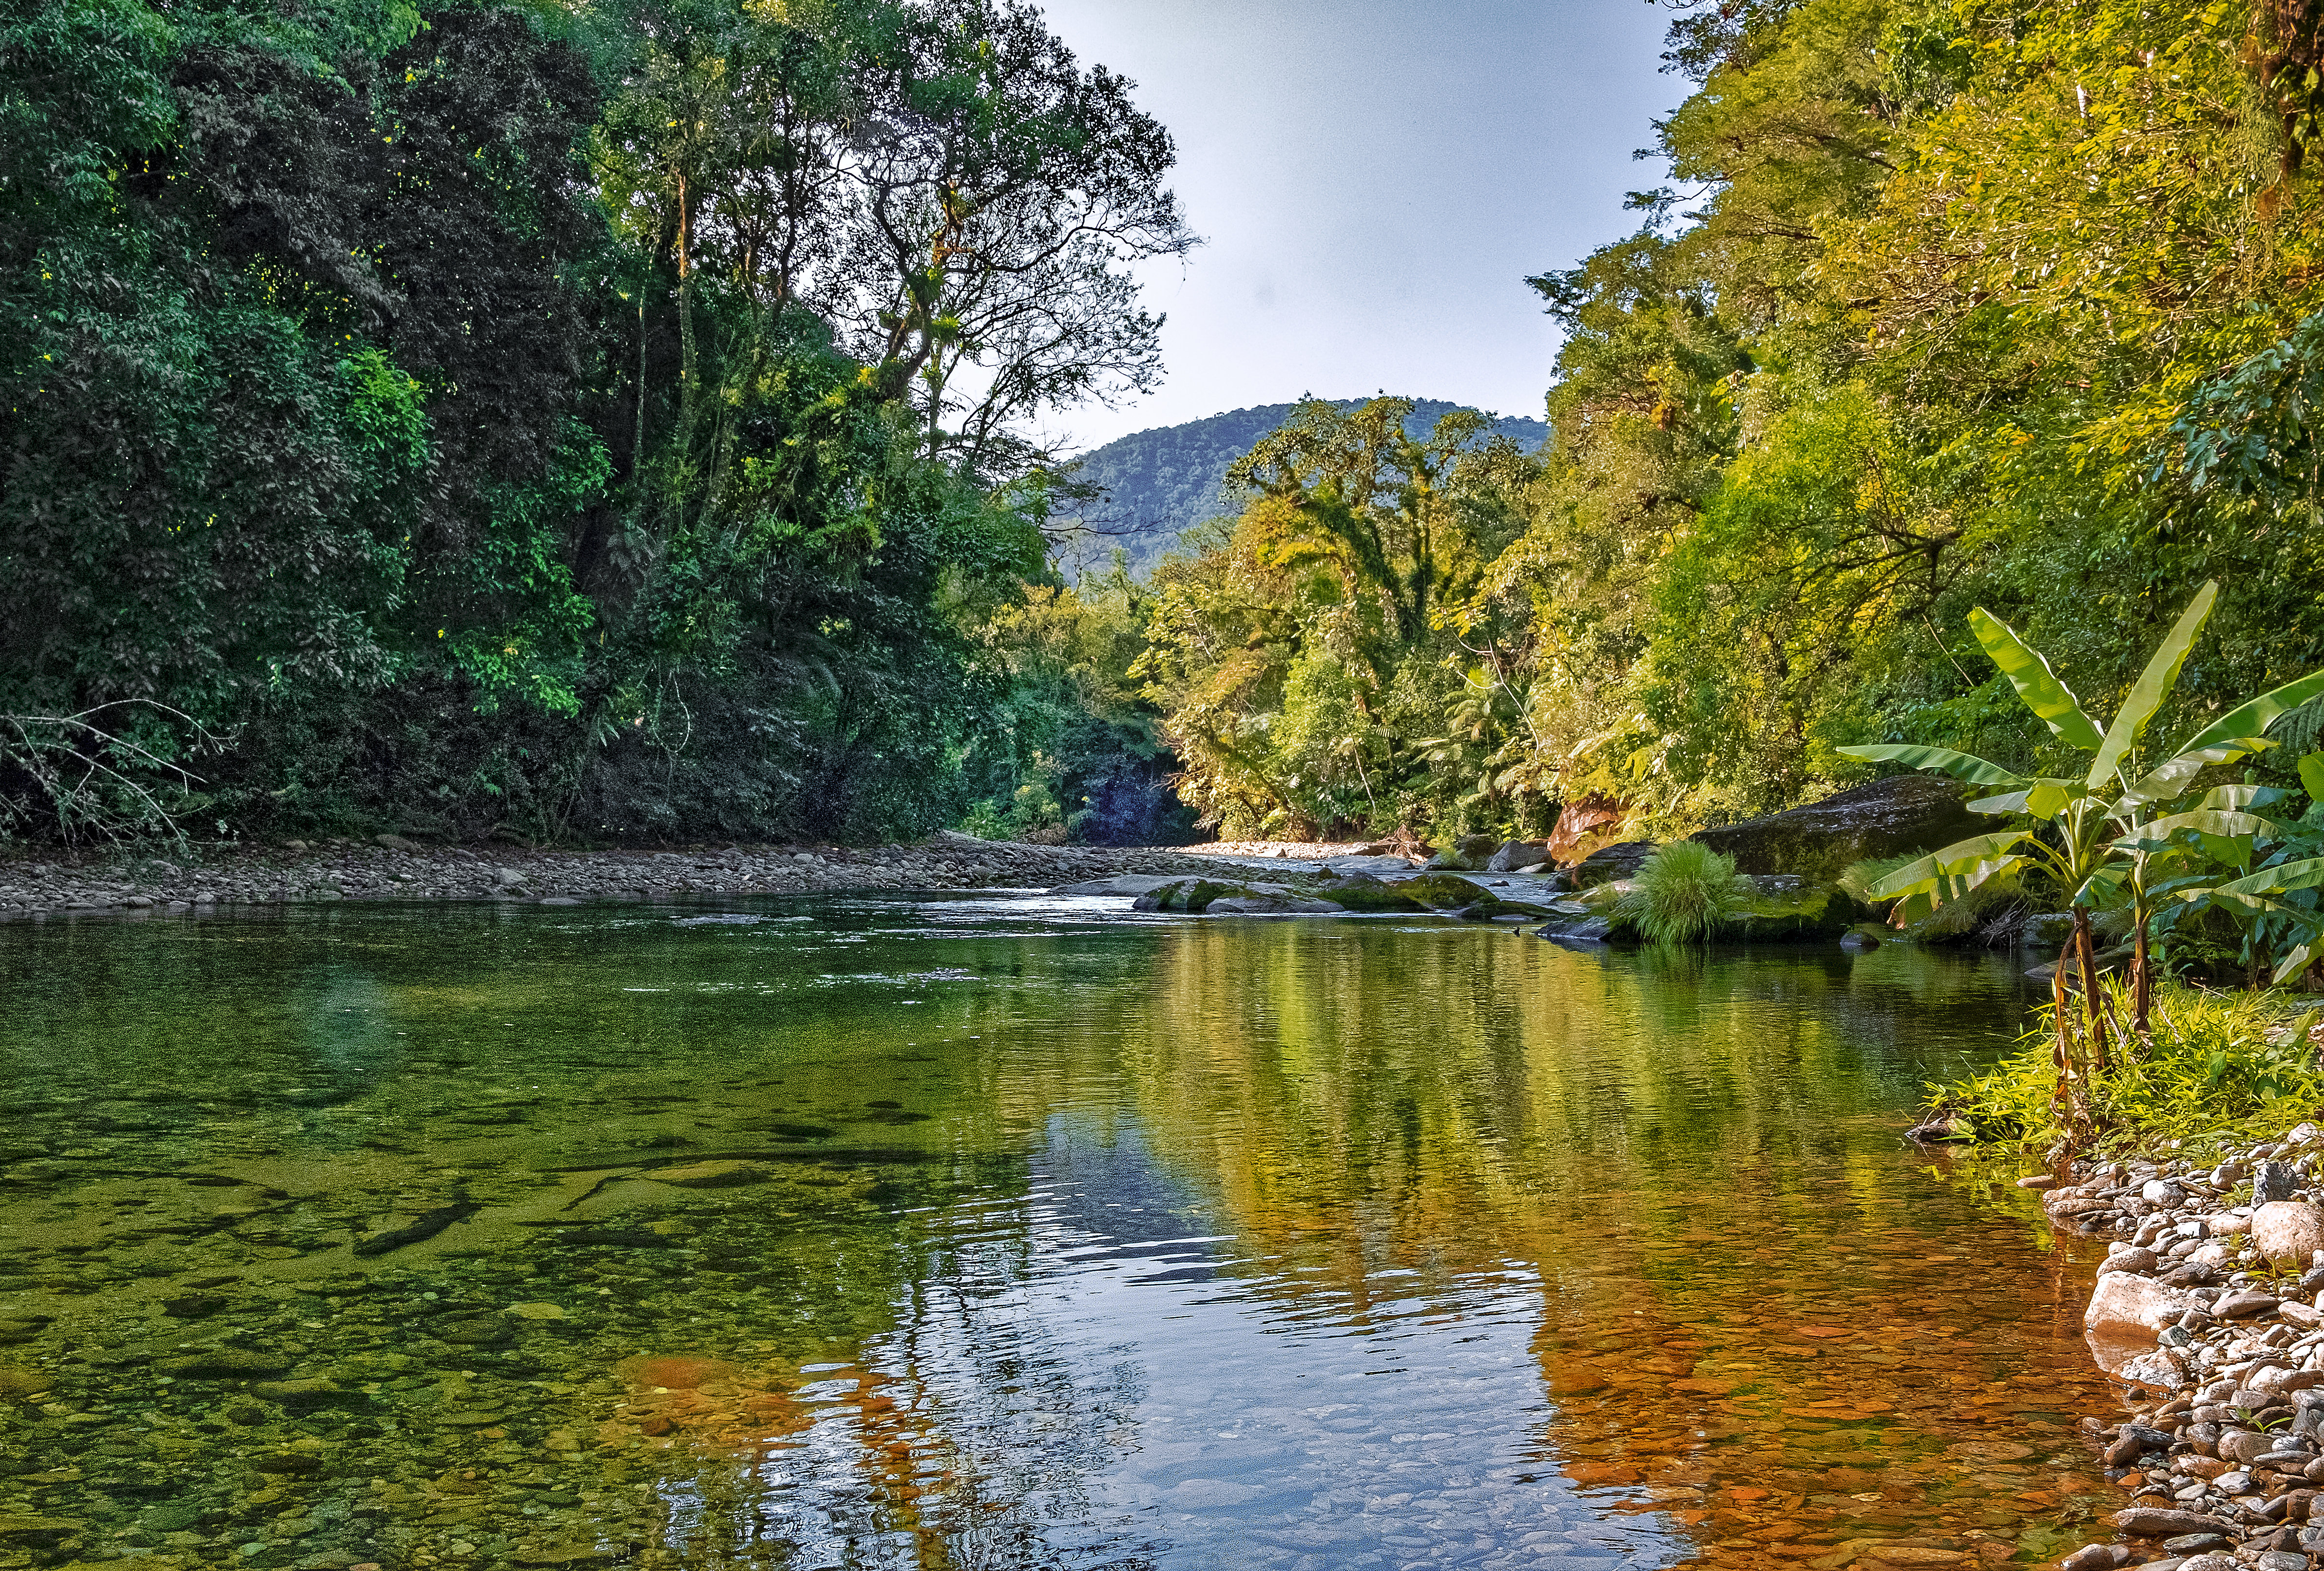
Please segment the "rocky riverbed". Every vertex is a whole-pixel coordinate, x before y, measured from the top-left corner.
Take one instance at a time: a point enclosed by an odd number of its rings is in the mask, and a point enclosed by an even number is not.
[[[180,853],[117,851],[104,855],[17,854],[0,858],[0,920],[63,914],[189,913],[215,908],[349,899],[530,901],[549,904],[849,891],[1039,888],[1116,875],[1197,873],[1219,864],[1178,848],[1058,846],[992,842],[945,833],[921,844],[847,848],[822,846],[698,846],[683,848],[586,850],[424,846],[391,834],[368,839],[197,846]]]
[[[2277,1141],[2241,1150],[2211,1165],[2175,1159],[2078,1164],[2064,1183],[2043,1175],[2019,1180],[2039,1188],[2054,1226],[2113,1239],[2084,1318],[2095,1355],[2127,1386],[2133,1416],[2100,1434],[2110,1478],[2129,1498],[2111,1520],[2123,1541],[2091,1545],[2061,1561],[2061,1571],[2144,1565],[2153,1571],[2301,1571],[2324,1561],[2324,1512],[2310,1520],[2324,1474],[2324,1132],[2304,1123]]]

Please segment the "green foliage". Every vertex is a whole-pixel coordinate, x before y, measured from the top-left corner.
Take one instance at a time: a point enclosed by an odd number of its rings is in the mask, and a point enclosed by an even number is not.
[[[2289,1027],[2313,1018],[2281,995],[2217,992],[2171,984],[2155,993],[2152,1040],[2092,1074],[2089,1089],[2097,1146],[2150,1151],[2167,1139],[2200,1146],[2273,1134],[2303,1119],[2324,1116],[2324,1078],[2313,1043],[2294,1038]],[[1931,1087],[1932,1103],[1964,1121],[1980,1139],[2042,1149],[2055,1145],[2068,1132],[2056,1122],[2052,1023],[2045,1020],[2028,1031],[2015,1052],[1991,1072]],[[2105,984],[2117,1011],[2128,1002],[2119,984]]]
[[[1642,938],[1655,945],[1676,946],[1708,939],[1742,907],[1747,886],[1737,873],[1733,858],[1718,853],[1696,841],[1676,841],[1657,848],[1637,869],[1631,890],[1623,896],[1623,914]]]
[[[1114,75],[1078,64],[1029,9],[965,0],[761,8],[719,0],[632,0],[585,14],[493,0],[333,0],[293,9],[32,0],[0,19],[0,712],[22,723],[0,779],[0,819],[47,801],[73,716],[134,713],[136,735],[97,744],[123,783],[231,829],[388,826],[448,835],[881,837],[951,823],[993,779],[1033,698],[984,634],[1045,572],[1036,491],[1051,461],[1026,435],[1045,410],[1151,381],[1157,323],[1137,307],[1130,265],[1189,245],[1166,182],[1173,148]],[[1080,775],[1128,772],[1167,819],[1166,764],[1139,718],[1069,684],[1047,731],[1082,730]],[[207,737],[220,746],[198,783],[168,767]]]

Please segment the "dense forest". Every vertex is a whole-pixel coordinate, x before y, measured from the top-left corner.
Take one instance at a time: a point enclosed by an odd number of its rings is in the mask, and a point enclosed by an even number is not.
[[[1281,403],[1234,410],[1182,424],[1137,432],[1107,443],[1075,460],[1070,474],[1075,488],[1056,496],[1050,528],[1060,567],[1071,579],[1109,566],[1118,549],[1130,570],[1145,575],[1191,530],[1240,508],[1226,476],[1235,462],[1297,412],[1298,404]],[[1404,422],[1406,435],[1424,441],[1440,419],[1462,407],[1442,400],[1415,399]],[[1529,452],[1546,442],[1547,426],[1537,419],[1501,416],[1493,428]],[[1334,409],[1352,411],[1365,400],[1329,401]]]
[[[19,832],[69,831],[164,810],[205,833],[334,826],[534,837],[910,835],[993,810],[1040,819],[1061,785],[1084,835],[1148,838],[1175,813],[1147,709],[1111,707],[1070,615],[1039,602],[1050,456],[1023,435],[1048,408],[1152,385],[1158,321],[1139,307],[1130,266],[1193,244],[1167,185],[1174,144],[1113,73],[1079,63],[1028,7],[1004,0],[618,0],[606,6],[383,0],[28,0],[0,17],[0,315],[8,384],[0,408],[0,794]],[[1050,762],[1066,735],[1084,766],[1069,781]]]
[[[1030,8],[1000,0],[624,0],[604,6],[26,0],[0,23],[0,796],[20,833],[153,802],[226,833],[334,824],[542,838],[907,835],[946,825],[1056,838],[1541,830],[1566,802],[1618,801],[1645,833],[1762,812],[1866,777],[1849,744],[1925,742],[2038,772],[2058,746],[1979,651],[1966,614],[1983,605],[2051,653],[2073,688],[2108,709],[2202,582],[2224,591],[2162,728],[2324,664],[2314,409],[2324,386],[2317,160],[2324,45],[2312,0],[1758,0],[1675,5],[1666,63],[1695,89],[1654,132],[1668,183],[1634,195],[1635,235],[1529,281],[1565,329],[1538,451],[1468,411],[1311,402],[1238,438],[1229,505],[1149,571],[1056,575],[1056,541],[1108,506],[1106,471],[1037,445],[1042,413],[1153,386],[1159,323],[1137,302],[1133,266],[1194,244],[1167,189],[1173,144],[1117,75],[1077,61]],[[2319,727],[2303,710],[2255,768],[2284,774]]]
[[[1781,808],[1872,772],[1836,749],[1869,741],[1942,744],[2046,774],[2066,746],[2019,705],[1965,620],[1981,604],[2050,653],[2072,688],[2108,712],[2202,582],[2225,593],[2157,730],[2183,735],[2194,717],[2324,664],[2324,534],[2311,419],[2324,380],[2324,277],[2318,268],[2319,8],[2306,1],[1748,0],[1675,9],[1666,63],[1701,85],[1655,131],[1670,183],[1635,194],[1637,234],[1530,281],[1568,333],[1548,398],[1551,445],[1535,458],[1453,417],[1426,443],[1404,440],[1394,403],[1351,413],[1312,406],[1238,466],[1249,506],[1154,579],[1142,673],[1186,762],[1185,797],[1231,830],[1541,829],[1562,803],[1595,796],[1628,804],[1632,829],[1652,833]],[[2284,779],[2318,729],[2312,710],[2281,724],[2260,776]]]

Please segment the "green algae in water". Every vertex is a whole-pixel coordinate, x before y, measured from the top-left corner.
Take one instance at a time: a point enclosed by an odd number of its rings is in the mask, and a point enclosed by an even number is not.
[[[2070,1425],[2109,1400],[2070,1326],[2085,1267],[2046,1247],[2029,1201],[1936,1183],[1896,1138],[1924,1080],[1997,1052],[2022,1004],[2011,968],[1908,953],[1589,960],[1510,934],[1452,927],[1093,919],[1086,901],[795,905],[785,922],[703,922],[641,910],[320,910],[276,919],[0,929],[9,1115],[0,1135],[0,1566],[134,1557],[157,1566],[1042,1565],[1681,1565],[1871,1537],[2034,1553],[2098,1486]],[[353,1246],[455,1209],[430,1235],[364,1258]]]

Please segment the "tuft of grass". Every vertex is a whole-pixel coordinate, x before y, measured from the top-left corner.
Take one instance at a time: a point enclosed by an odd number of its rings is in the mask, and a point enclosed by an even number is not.
[[[2156,989],[2151,1042],[2136,1042],[2115,1031],[2108,1067],[2092,1074],[2089,1092],[2098,1148],[2152,1151],[2165,1141],[2194,1148],[2272,1137],[2301,1120],[2324,1120],[2324,1077],[2312,1032],[2314,1002],[2281,993],[2216,991],[2169,981]],[[1967,1124],[1979,1141],[2033,1147],[2055,1147],[2066,1135],[2052,1118],[2054,1021],[2046,1004],[2012,1053],[1990,1072],[1929,1087],[1932,1104]],[[2118,978],[2101,981],[2115,1021],[2130,1018],[2126,991]]]
[[[1694,841],[1676,841],[1658,848],[1640,865],[1621,911],[1638,936],[1655,944],[1674,946],[1706,939],[1742,908],[1748,887],[1736,871],[1734,860]]]

